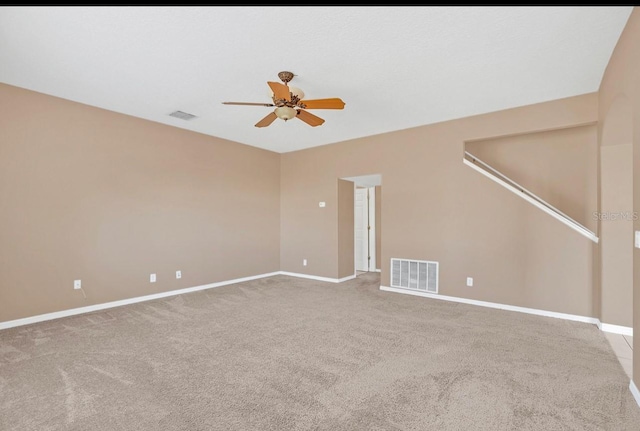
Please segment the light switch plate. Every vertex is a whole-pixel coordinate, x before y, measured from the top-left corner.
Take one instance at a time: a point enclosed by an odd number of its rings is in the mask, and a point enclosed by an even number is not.
[[[319,206],[320,208],[324,208],[326,206],[326,202],[319,202]]]
[[[634,243],[636,248],[640,248],[640,231],[635,231],[635,239]]]

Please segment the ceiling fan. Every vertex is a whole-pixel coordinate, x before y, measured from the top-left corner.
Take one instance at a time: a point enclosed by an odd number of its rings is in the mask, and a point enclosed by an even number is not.
[[[287,85],[295,76],[292,72],[286,71],[282,71],[277,75],[283,83],[268,81],[267,83],[271,90],[273,103],[228,102],[222,104],[231,105],[260,106],[271,107],[275,107],[274,111],[255,124],[255,127],[267,127],[277,118],[287,121],[293,118],[298,118],[313,127],[323,124],[325,120],[315,115],[308,112],[307,109],[344,109],[345,103],[339,98],[335,98],[304,100],[304,92],[298,88]]]

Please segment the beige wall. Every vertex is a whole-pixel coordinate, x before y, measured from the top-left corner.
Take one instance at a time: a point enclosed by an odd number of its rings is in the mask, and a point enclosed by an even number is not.
[[[599,270],[594,286],[594,291],[600,295],[600,320],[605,323],[632,327],[633,269],[633,245],[630,240],[633,234],[633,198],[632,129],[631,106],[625,96],[619,96],[610,104],[606,116],[600,125],[599,206],[598,230],[600,234],[600,245],[594,267]],[[613,215],[622,214],[613,220]]]
[[[338,279],[355,275],[355,245],[354,241],[355,235],[354,228],[355,206],[355,184],[351,181],[338,179],[338,246],[337,250],[338,262]]]
[[[337,263],[332,253],[338,247],[335,179],[362,175],[372,172],[380,173],[384,181],[384,200],[381,217],[384,224],[382,243],[382,285],[389,285],[389,261],[391,257],[440,261],[440,294],[589,316],[593,316],[591,241],[462,163],[464,141],[542,131],[593,123],[597,118],[597,93],[581,96],[380,135],[284,154],[281,159],[282,188],[281,193],[281,268],[285,271],[300,272],[299,255],[313,256],[314,266],[307,269],[316,276],[338,277]],[[319,200],[327,200],[327,211],[319,211],[314,208]],[[466,276],[475,277],[474,288],[465,287]]]
[[[284,153],[281,157],[281,204],[280,209],[281,221],[281,270],[295,273],[338,278],[338,261],[337,257],[338,241],[338,204],[336,182],[337,177],[327,177],[322,175],[322,168],[311,159],[304,160],[304,165],[289,166],[285,173],[282,169],[282,157]],[[318,177],[322,176],[322,182],[307,182],[302,186],[295,183],[295,178],[304,175],[305,172]],[[286,241],[289,246],[296,250],[298,254],[283,254],[282,241]],[[283,213],[294,211],[299,218],[291,221],[287,218],[282,218]],[[323,270],[327,265],[336,270],[330,273]],[[324,201],[326,205],[323,209],[317,204]],[[307,266],[303,266],[303,259],[307,259]],[[283,258],[287,261],[287,265],[282,264]],[[283,194],[287,194],[287,199],[282,199]],[[296,237],[296,233],[303,233],[302,235]]]
[[[382,199],[382,190],[381,186],[375,186],[375,233],[376,243],[375,247],[376,251],[376,269],[380,269],[382,262],[381,252],[382,232],[382,219],[381,215]]]
[[[597,129],[596,125],[588,125],[505,137],[494,139],[485,139],[467,143],[466,150],[541,198],[589,229],[595,232],[597,218],[592,217],[597,208],[597,154],[598,150]]]
[[[599,92],[599,127],[604,146],[605,140],[613,144],[631,140],[633,148],[633,210],[640,215],[640,10],[636,7],[633,11],[611,57],[603,78]],[[633,248],[633,310],[634,340],[634,352],[640,351],[640,337],[638,333],[640,326],[640,249]],[[635,354],[633,361],[634,379],[636,386],[640,386],[640,355]],[[634,220],[634,230],[640,230],[640,220]],[[610,130],[614,137],[605,135]],[[633,244],[633,238],[629,238],[628,242]]]
[[[266,273],[279,270],[279,154],[167,126],[0,84],[0,299],[0,322],[56,311]],[[87,298],[73,288],[73,279],[81,279]],[[158,282],[149,284],[149,273],[157,273]],[[176,281],[175,270],[182,270],[182,279]]]
[[[602,301],[606,302],[605,323],[631,326],[630,285],[619,284],[626,280],[626,274],[619,271],[625,259],[619,259],[619,235],[603,240],[599,225],[598,214],[602,213],[599,203],[599,168],[598,125],[592,124],[546,131],[473,141],[466,144],[466,150],[531,191],[600,236],[600,244],[592,244],[592,316],[602,318]],[[613,263],[612,270],[606,272],[606,283],[609,288],[605,291],[600,291],[600,247],[603,242],[607,243],[607,261]],[[616,176],[622,175],[624,166],[617,166]],[[610,203],[609,207],[618,205],[619,200]],[[607,169],[612,168],[610,159],[606,165]],[[532,272],[528,276],[537,277],[538,273]],[[623,227],[619,222],[614,230]],[[621,196],[618,190],[615,195]],[[607,234],[613,233],[608,229]]]
[[[601,225],[601,283],[602,299],[600,320],[605,323],[633,327],[633,312],[632,308],[633,294],[633,244],[630,240],[633,236],[633,207],[632,184],[633,180],[632,165],[632,145],[629,143],[624,145],[609,145],[601,147],[601,207],[600,211]]]

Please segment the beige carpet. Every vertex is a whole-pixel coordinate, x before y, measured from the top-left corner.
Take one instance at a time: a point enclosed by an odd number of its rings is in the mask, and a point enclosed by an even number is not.
[[[580,430],[640,431],[640,410],[628,389],[629,381],[603,334],[592,325],[379,291],[378,274],[370,273],[340,285],[279,276],[89,314],[0,331],[0,431],[12,430],[111,430],[461,430]]]

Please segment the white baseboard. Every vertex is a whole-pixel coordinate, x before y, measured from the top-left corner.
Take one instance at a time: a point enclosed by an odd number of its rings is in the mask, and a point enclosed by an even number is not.
[[[357,276],[358,275],[354,274],[353,275],[342,278],[337,281],[339,283],[346,281],[348,281],[356,278]]]
[[[379,272],[380,274],[381,270],[381,269],[376,268],[375,271],[375,272]]]
[[[633,336],[633,328],[624,326],[602,323],[598,318],[561,313],[549,311],[509,305],[469,299],[464,298],[447,296],[399,288],[393,288],[384,286],[380,286],[381,290],[443,300],[506,310],[538,315],[543,316],[583,322],[597,325],[600,330],[604,332],[614,333],[624,335]]]
[[[295,277],[308,279],[327,282],[335,283],[339,283],[350,280],[356,278],[356,274],[351,275],[340,279],[326,277],[304,274],[282,271],[281,270],[278,274]]]
[[[630,383],[629,388],[637,403],[640,408],[640,392],[635,384],[633,380],[631,380]]]
[[[268,273],[176,290],[164,292],[105,303],[65,310],[8,321],[0,322],[0,330],[66,317],[157,299],[218,287],[234,284],[277,275],[282,275],[334,283],[339,283],[357,278],[355,274],[340,279],[281,271]],[[455,302],[538,315],[596,324],[601,331],[633,336],[633,328],[622,326],[602,323],[596,318],[568,314],[528,308],[489,302],[422,292],[399,288],[394,288],[380,285],[380,290]]]
[[[463,298],[457,297],[447,296],[399,288],[394,288],[380,285],[380,290],[417,296],[448,301],[480,306],[485,307],[525,313],[548,317],[561,318],[561,319],[570,320],[593,324],[599,324],[599,319],[592,317],[568,314],[536,309],[489,302]]]
[[[268,273],[219,282],[176,290],[169,291],[121,300],[70,309],[33,316],[9,321],[0,322],[0,330],[66,317],[93,312],[116,307],[178,295],[213,288],[234,284],[277,275],[283,275],[310,279],[334,283],[339,283],[356,278],[356,274],[339,279],[300,274],[281,271]]]
[[[599,322],[598,326],[602,332],[606,332],[624,335],[633,336],[633,328],[631,327],[622,326],[610,324]]]
[[[66,317],[127,305],[152,300],[193,292],[258,279],[272,276],[280,274],[279,272],[275,272],[218,282],[209,284],[154,294],[131,298],[99,304],[71,309],[8,321],[0,322],[0,330],[20,326]]]

